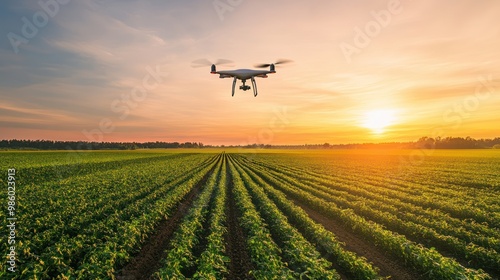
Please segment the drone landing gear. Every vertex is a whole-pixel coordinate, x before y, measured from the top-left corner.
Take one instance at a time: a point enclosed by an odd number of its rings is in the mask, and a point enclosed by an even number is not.
[[[232,85],[232,96],[234,96],[235,91],[235,87],[237,80],[237,79],[238,78],[234,77]]]
[[[246,79],[243,79],[242,81],[242,85],[238,88],[241,90],[246,91],[251,89],[252,88],[244,83],[246,83]],[[253,89],[254,95],[256,97],[258,93],[257,90],[256,82],[254,78],[255,77],[251,77],[251,81]],[[234,77],[232,87],[232,96],[234,96],[237,77]]]
[[[256,97],[258,93],[257,90],[256,82],[254,78],[255,77],[251,77],[252,86],[253,86],[254,97]]]

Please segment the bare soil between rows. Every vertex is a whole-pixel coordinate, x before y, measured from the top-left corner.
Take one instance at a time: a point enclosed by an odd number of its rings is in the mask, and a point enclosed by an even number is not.
[[[116,279],[121,280],[137,280],[154,279],[152,276],[162,265],[161,261],[166,257],[166,250],[175,231],[198,195],[202,186],[206,183],[209,175],[213,172],[216,165],[215,163],[212,168],[193,188],[180,202],[174,214],[170,217],[161,221],[154,232],[131,261],[122,269],[116,274]]]
[[[160,222],[155,231],[148,239],[139,251],[129,263],[116,274],[116,279],[121,280],[136,280],[155,279],[151,276],[162,267],[161,260],[165,258],[170,241],[185,215],[200,192],[201,187],[206,183],[208,176],[215,169],[211,169],[204,177],[182,200],[179,204],[173,216]],[[225,236],[226,244],[226,253],[229,258],[227,279],[231,280],[242,279],[253,279],[249,273],[254,268],[247,247],[245,234],[239,223],[239,213],[232,194],[232,177],[227,169],[226,180],[228,197],[225,212],[227,219],[227,232]]]
[[[247,279],[253,279],[249,274],[250,271],[254,269],[246,243],[246,237],[239,223],[239,216],[237,207],[236,207],[233,195],[233,187],[232,178],[228,167],[226,176],[228,189],[227,191],[228,195],[226,209],[227,224],[228,230],[225,237],[226,243],[226,251],[230,259],[228,267],[229,271],[228,280]]]
[[[367,240],[357,235],[338,222],[325,216],[306,205],[306,204],[292,198],[292,202],[303,209],[313,220],[323,225],[328,230],[334,233],[339,241],[345,243],[344,248],[357,254],[364,257],[374,265],[380,269],[378,273],[382,276],[390,276],[390,280],[424,280],[427,279],[415,271],[407,267],[399,260]]]
[[[153,279],[152,276],[162,265],[161,261],[166,257],[166,250],[175,231],[198,195],[202,187],[206,182],[209,174],[214,171],[215,163],[213,168],[205,175],[182,200],[172,216],[160,222],[155,231],[148,239],[139,251],[123,269],[116,274],[117,280],[134,280]],[[406,267],[400,260],[354,233],[339,222],[329,218],[314,210],[306,204],[292,198],[294,203],[303,209],[315,221],[321,224],[328,230],[333,232],[341,242],[345,243],[345,249],[364,257],[380,269],[380,276],[390,276],[390,280],[421,280],[426,279],[410,268]],[[227,279],[254,279],[248,274],[254,267],[247,248],[245,234],[239,223],[239,213],[232,193],[233,189],[232,176],[227,168],[226,180],[228,197],[225,212],[227,219],[226,223],[228,231],[225,236],[226,244],[226,253],[229,258]],[[348,279],[335,265],[341,275],[342,279]]]

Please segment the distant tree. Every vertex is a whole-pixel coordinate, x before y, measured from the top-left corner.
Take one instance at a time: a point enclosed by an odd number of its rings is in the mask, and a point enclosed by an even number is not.
[[[426,137],[422,137],[417,140],[416,147],[422,149],[431,149],[435,148],[436,144],[436,140],[425,136]]]
[[[263,148],[267,149],[272,148],[303,149],[359,149],[382,148],[405,148],[428,149],[463,149],[500,148],[500,137],[489,139],[474,139],[468,136],[464,138],[460,137],[443,137],[435,137],[437,138],[423,137],[419,138],[416,142],[398,142],[378,143],[328,144],[330,143],[318,144],[290,145],[279,146],[281,145],[259,144],[250,144],[238,147],[251,148]],[[182,143],[176,142],[159,142],[161,141],[139,143],[137,142],[97,142],[75,141],[28,140],[23,140],[14,139],[10,140],[0,140],[0,149],[6,150],[11,149],[50,150],[76,150],[131,149],[146,149],[169,148],[200,148],[217,147],[210,145],[204,145],[200,142],[186,142]],[[232,145],[228,146],[221,145],[220,147],[233,147]]]

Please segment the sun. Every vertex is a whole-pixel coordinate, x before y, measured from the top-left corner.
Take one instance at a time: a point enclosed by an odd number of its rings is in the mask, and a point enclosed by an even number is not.
[[[385,128],[393,124],[396,120],[395,115],[395,111],[388,109],[377,109],[379,110],[374,110],[366,112],[362,123],[362,127],[368,128],[375,134],[381,134],[385,132]]]

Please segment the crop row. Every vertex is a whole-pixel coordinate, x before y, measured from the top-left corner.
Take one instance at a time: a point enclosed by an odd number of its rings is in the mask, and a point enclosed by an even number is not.
[[[28,185],[20,194],[20,204],[23,210],[18,219],[24,222],[20,228],[18,235],[23,237],[18,243],[16,248],[19,255],[21,272],[15,276],[20,279],[31,278],[44,279],[58,277],[75,277],[79,278],[112,277],[115,269],[123,264],[139,247],[146,237],[155,227],[160,220],[169,215],[173,208],[213,166],[213,157],[206,155],[193,157],[191,164],[197,162],[201,165],[190,170],[188,164],[181,158],[164,161],[160,165],[155,162],[150,164],[146,163],[131,164],[118,170],[97,171],[87,175],[70,177],[58,184],[50,182],[40,185]],[[39,196],[45,199],[45,207],[41,204],[37,204]]]
[[[410,241],[403,236],[385,229],[377,223],[370,222],[363,217],[356,214],[354,210],[350,209],[343,209],[333,202],[320,198],[312,194],[315,189],[309,188],[306,190],[299,188],[301,182],[295,182],[294,184],[284,181],[277,175],[270,175],[267,171],[247,163],[259,176],[268,181],[276,188],[297,199],[306,203],[315,209],[332,218],[340,220],[360,234],[372,240],[387,250],[396,254],[405,261],[431,277],[438,277],[442,279],[454,279],[468,277],[467,279],[487,279],[490,277],[483,272],[470,269],[464,267],[452,259],[444,257],[435,250],[427,248],[417,243]]]
[[[159,260],[160,268],[153,276],[163,279],[223,279],[229,276],[230,259],[226,250],[229,235],[238,233],[228,231],[228,207],[233,205],[252,265],[247,275],[258,279],[340,279],[337,269],[350,279],[382,279],[377,268],[366,259],[346,250],[335,234],[311,218],[295,201],[330,219],[334,219],[346,229],[399,258],[408,267],[431,279],[492,279],[481,268],[493,273],[500,273],[500,234],[497,227],[498,208],[486,196],[488,192],[483,186],[471,191],[465,185],[455,184],[446,191],[447,179],[441,178],[432,186],[429,179],[418,181],[423,175],[414,170],[416,176],[406,180],[385,171],[373,161],[359,173],[354,169],[363,165],[363,157],[358,157],[344,165],[316,155],[259,155],[250,160],[238,154],[179,154],[145,153],[136,156],[125,154],[113,158],[100,157],[90,154],[86,160],[55,164],[62,155],[42,156],[46,163],[31,166],[25,162],[20,169],[18,200],[19,205],[18,218],[23,224],[17,230],[18,239],[17,247],[19,272],[13,279],[114,279],[117,270],[123,267],[137,253],[160,222],[170,219],[174,213],[182,217],[174,230],[163,260]],[[433,172],[431,164],[426,164],[420,172],[438,175],[460,167],[447,167],[443,160]],[[438,252],[442,249],[468,262],[467,267]],[[481,203],[467,201],[475,193],[480,194]],[[0,279],[5,276],[5,263],[0,263]],[[5,213],[0,213],[0,219],[5,219]],[[7,242],[0,245],[6,251]],[[186,203],[193,203],[184,211]],[[6,236],[4,227],[0,233]]]
[[[290,166],[288,161],[282,162],[275,160],[268,163],[259,162],[259,164],[268,168],[278,169],[279,171],[286,170],[298,173],[302,175],[314,178],[326,180],[333,184],[340,185],[345,184],[349,185],[351,193],[357,186],[369,192],[376,192],[382,195],[389,197],[394,200],[412,204],[418,207],[436,209],[458,219],[469,219],[478,223],[488,223],[490,227],[500,227],[500,209],[497,203],[487,203],[486,201],[491,200],[490,195],[491,190],[477,190],[476,188],[470,196],[465,193],[464,188],[454,189],[453,186],[440,184],[434,182],[430,183],[420,182],[416,182],[414,178],[397,179],[389,178],[389,173],[384,173],[377,175],[373,175],[374,172],[363,171],[363,172],[342,171],[342,165],[335,165],[333,171],[324,168],[317,168],[313,170],[305,164]],[[379,169],[384,169],[385,167],[378,166]],[[476,199],[481,196],[480,200]]]
[[[280,179],[288,183],[293,184],[310,193],[327,201],[333,202],[340,207],[348,209],[352,209],[358,214],[371,220],[384,225],[390,229],[406,235],[415,240],[425,240],[434,246],[443,248],[456,254],[469,261],[472,266],[483,268],[493,271],[497,271],[500,267],[500,256],[495,249],[498,245],[498,239],[469,232],[460,227],[450,228],[440,226],[443,225],[442,221],[446,216],[436,218],[439,222],[430,221],[429,218],[424,215],[419,216],[415,215],[417,209],[408,205],[391,205],[391,199],[387,199],[382,196],[368,195],[366,190],[357,190],[357,194],[362,194],[359,196],[354,196],[349,193],[349,186],[340,186],[336,185],[332,187],[322,186],[327,182],[315,182],[314,184],[302,183],[301,176],[289,177],[282,172],[270,171],[266,169],[270,174],[280,175]],[[492,248],[487,248],[471,243],[473,241],[479,242]],[[355,192],[357,187],[351,187]],[[342,191],[335,190],[340,187]]]
[[[227,159],[224,155],[218,185],[212,205],[212,211],[209,224],[209,234],[207,237],[207,244],[205,249],[201,254],[198,260],[197,271],[193,274],[193,279],[222,279],[227,275],[228,271],[227,265],[230,260],[226,253],[225,237],[227,232],[225,209],[228,196],[227,193]]]
[[[242,227],[246,234],[248,248],[252,262],[255,264],[256,269],[251,271],[251,275],[257,279],[293,279],[293,271],[290,270],[280,256],[281,250],[271,237],[271,235],[264,222],[254,205],[248,192],[245,188],[239,173],[235,171],[234,163],[229,162],[229,169],[231,174],[233,187],[232,188],[233,195],[235,202],[240,214],[239,220]]]
[[[407,164],[408,157],[386,156],[364,156],[333,157],[327,154],[310,156],[295,156],[291,157],[286,154],[280,154],[262,158],[273,166],[295,167],[303,172],[325,177],[372,183],[377,183],[383,188],[402,187],[398,189],[412,195],[432,195],[428,198],[438,198],[445,202],[449,198],[460,201],[465,205],[477,207],[484,210],[499,210],[498,205],[494,197],[488,195],[493,193],[500,194],[498,188],[494,187],[500,185],[500,180],[498,176],[498,164],[488,162],[481,158],[475,160],[451,157],[445,159],[441,158],[429,157],[421,164]],[[480,183],[485,177],[489,178],[486,182]],[[478,196],[482,197],[480,201],[476,200]],[[458,185],[455,181],[463,182]]]
[[[282,249],[282,254],[289,267],[296,273],[296,277],[314,279],[340,279],[338,274],[334,270],[330,268],[331,264],[327,260],[323,259],[315,247],[302,236],[297,229],[290,225],[286,216],[280,212],[276,205],[271,201],[260,187],[256,185],[247,173],[243,171],[237,164],[235,172],[239,172],[240,176],[253,198],[253,202],[258,208],[264,219],[266,220],[271,233]]]
[[[331,255],[335,259],[337,264],[342,268],[344,273],[349,275],[356,279],[378,279],[382,278],[378,274],[378,269],[374,267],[364,258],[360,258],[355,254],[344,249],[342,243],[338,241],[334,234],[326,229],[320,224],[313,221],[304,210],[293,203],[280,191],[274,188],[257,175],[255,172],[240,163],[241,168],[260,186],[286,216],[292,222],[313,242],[319,245],[326,253]]]
[[[268,185],[263,186],[263,181],[250,169],[243,165],[232,155],[223,154],[223,162],[216,175],[212,174],[181,223],[170,243],[166,258],[162,262],[164,266],[154,275],[162,279],[222,279],[228,275],[227,264],[232,261],[226,256],[224,239],[227,228],[224,223],[224,215],[227,197],[226,188],[231,192],[239,215],[238,219],[245,235],[245,240],[254,269],[247,273],[258,279],[298,279],[340,279],[338,273],[331,267],[331,263],[322,257],[316,246],[324,253],[337,260],[344,273],[360,279],[380,279],[376,269],[364,259],[344,249],[342,244],[336,240],[334,234],[326,230],[320,225],[311,220],[303,210],[289,202],[283,194]],[[281,210],[284,205],[286,211]],[[296,228],[296,223],[301,226]]]
[[[182,222],[170,242],[170,250],[168,250],[166,258],[163,261],[164,265],[155,275],[161,279],[185,279],[186,272],[196,267],[196,259],[193,250],[200,242],[201,231],[203,233],[203,225],[208,216],[209,207],[211,198],[221,172],[222,160],[219,160],[216,169],[218,170],[211,174],[207,182],[202,186],[202,190],[185,216]]]
[[[361,180],[350,179],[328,176],[324,174],[318,174],[302,172],[285,166],[272,166],[259,164],[267,169],[287,175],[303,183],[314,187],[318,187],[327,192],[335,196],[341,196],[352,202],[357,201],[357,203],[370,204],[380,210],[390,212],[405,220],[415,221],[419,224],[432,227],[437,230],[442,234],[451,235],[455,236],[467,242],[474,242],[478,245],[494,249],[498,251],[500,247],[500,232],[483,224],[467,222],[461,219],[454,218],[439,210],[424,208],[421,203],[415,202],[415,194],[408,194],[399,190],[389,189],[385,185],[373,183],[373,179],[370,183],[366,183]],[[473,215],[479,215],[480,211],[475,211]],[[455,197],[461,194],[454,193],[450,191]],[[411,199],[413,203],[407,202]]]
[[[399,172],[385,162],[381,162],[378,166],[366,161],[348,169],[341,164],[329,165],[319,160],[320,166],[316,164],[314,170],[306,164],[296,165],[304,173],[308,172],[314,176],[322,177],[331,180],[350,183],[354,182],[365,183],[378,190],[392,190],[409,194],[402,197],[404,201],[425,207],[442,210],[452,216],[461,219],[469,219],[481,223],[487,222],[491,227],[500,227],[500,205],[496,204],[495,194],[500,195],[499,190],[493,186],[500,184],[497,175],[495,180],[490,180],[492,184],[488,187],[483,186],[479,187],[477,181],[483,180],[484,170],[489,170],[488,174],[494,177],[496,167],[492,165],[490,169],[485,168],[484,160],[477,168],[471,164],[464,163],[458,168],[451,169],[447,172],[441,172],[456,161],[451,159],[445,163],[437,164],[441,161],[430,159],[427,165],[417,167],[407,172]],[[468,182],[458,185],[453,181],[466,181]],[[469,171],[474,174],[470,176],[463,174]],[[328,165],[330,169],[325,168]],[[282,163],[281,165],[289,166]]]
[[[79,267],[78,277],[90,279],[96,276],[108,277],[112,278],[116,268],[123,265],[130,257],[131,253],[137,251],[139,247],[156,226],[160,220],[167,219],[175,210],[180,200],[184,197],[198,184],[204,181],[207,175],[214,167],[217,159],[214,159],[212,162],[193,172],[181,175],[182,179],[174,188],[163,197],[157,197],[155,203],[147,204],[149,212],[144,212],[142,208],[137,208],[137,215],[134,219],[122,224],[113,231],[116,235],[109,239],[99,247],[96,246],[89,258],[96,261],[92,262],[89,261]],[[115,256],[121,250],[125,254],[122,256]]]

